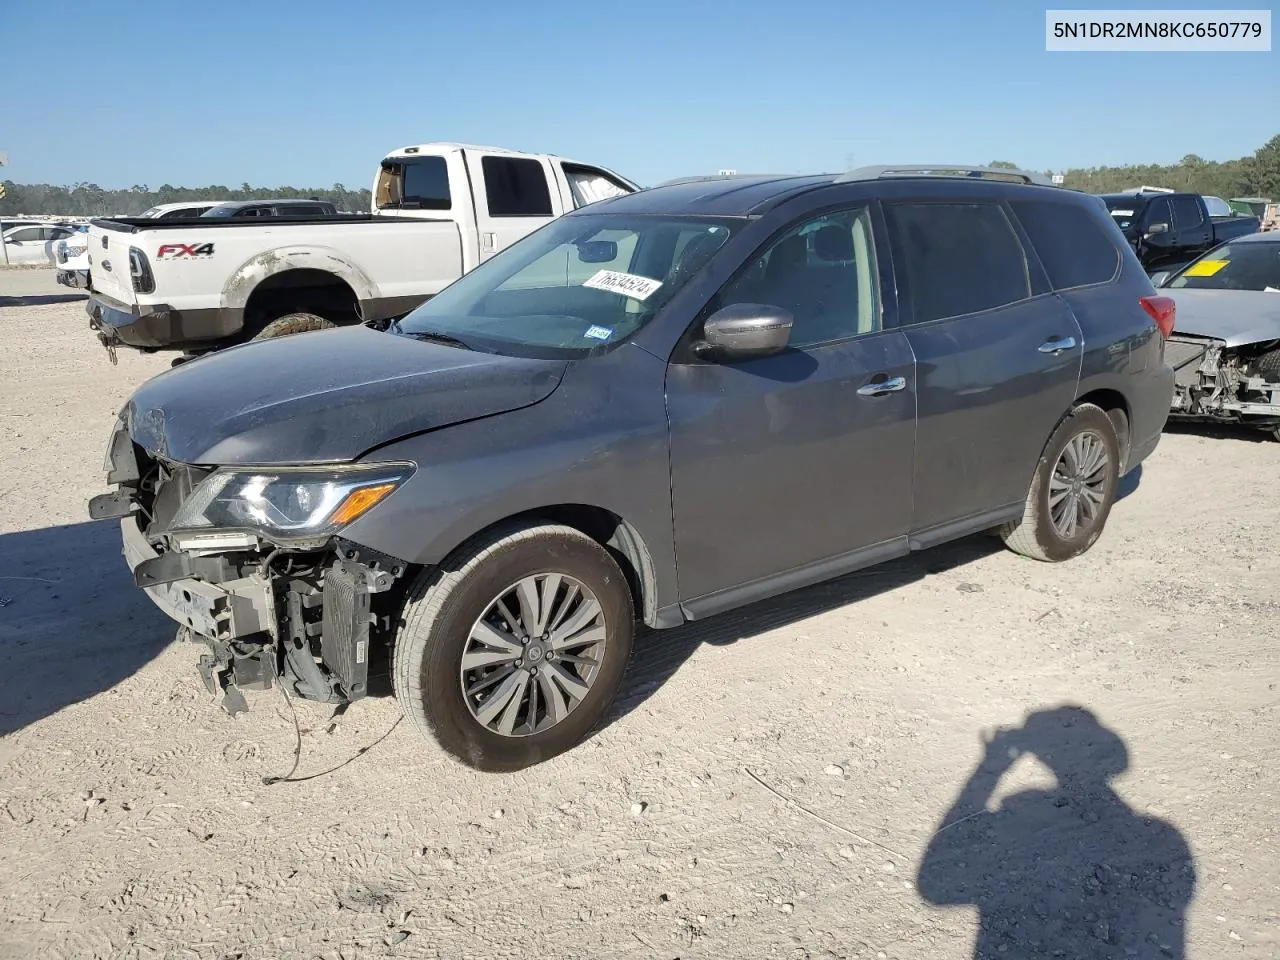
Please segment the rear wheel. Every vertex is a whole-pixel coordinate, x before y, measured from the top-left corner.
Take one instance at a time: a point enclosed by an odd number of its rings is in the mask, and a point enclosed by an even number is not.
[[[1092,404],[1080,404],[1058,425],[1047,443],[1035,473],[1021,519],[1007,524],[999,531],[1006,545],[1016,552],[1040,561],[1059,562],[1073,558],[1087,551],[1101,535],[1116,495],[1120,455],[1114,423],[1104,410]]]
[[[277,338],[300,333],[333,328],[336,326],[333,322],[317,315],[299,312],[282,316],[270,322],[252,337],[253,341]]]
[[[602,546],[575,529],[557,524],[502,531],[465,545],[409,606],[395,645],[393,670],[396,696],[413,725],[465,764],[484,771],[512,771],[546,760],[577,745],[590,733],[617,691],[631,650],[635,614],[628,584],[618,564]]]

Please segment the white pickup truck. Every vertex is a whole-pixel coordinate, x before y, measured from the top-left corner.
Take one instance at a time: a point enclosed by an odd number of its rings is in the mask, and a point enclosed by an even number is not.
[[[69,287],[91,290],[91,274],[89,262],[87,233],[78,233],[69,238],[55,242],[56,282]],[[156,205],[141,213],[138,217],[151,219],[200,216],[209,209],[217,205],[217,201],[192,201]]]
[[[91,325],[114,362],[117,347],[201,353],[246,341],[401,316],[489,257],[566,212],[594,201],[640,189],[610,170],[553,156],[450,143],[429,143],[395,150],[381,161],[373,186],[373,209],[368,215],[286,216],[254,221],[205,217],[160,220],[137,218],[94,220],[87,241],[94,289],[87,305]]]

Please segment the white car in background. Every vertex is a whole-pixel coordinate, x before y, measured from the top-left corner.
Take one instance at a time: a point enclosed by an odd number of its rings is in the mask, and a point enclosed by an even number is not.
[[[59,284],[78,289],[91,290],[90,258],[88,250],[88,224],[78,225],[76,234],[55,243],[56,279]],[[139,218],[156,219],[197,218],[224,201],[189,201],[155,205],[140,214]]]
[[[68,236],[54,242],[54,262],[57,270],[56,279],[58,283],[74,288],[89,289],[88,236],[88,223],[73,226],[75,231]]]
[[[4,260],[12,264],[52,264],[55,260],[55,247],[57,242],[73,235],[76,225],[47,222],[17,225],[4,230],[3,235],[3,246]]]

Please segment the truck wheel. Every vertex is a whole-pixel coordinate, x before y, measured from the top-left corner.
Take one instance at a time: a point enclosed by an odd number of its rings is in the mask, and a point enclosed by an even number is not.
[[[336,324],[326,319],[312,314],[302,313],[292,313],[273,320],[251,338],[255,341],[276,338],[299,333],[334,328]]]
[[[477,538],[462,547],[414,591],[395,642],[393,670],[395,693],[404,712],[419,730],[465,764],[481,771],[513,771],[541,762],[577,745],[589,734],[616,693],[631,652],[635,614],[630,588],[618,564],[603,547],[576,529],[561,524],[507,529]]]
[[[1114,424],[1105,411],[1093,404],[1079,404],[1054,430],[1037,465],[1021,519],[1005,524],[1000,533],[1007,547],[1025,556],[1047,562],[1062,562],[1086,552],[1101,535],[1116,495],[1120,454]]]

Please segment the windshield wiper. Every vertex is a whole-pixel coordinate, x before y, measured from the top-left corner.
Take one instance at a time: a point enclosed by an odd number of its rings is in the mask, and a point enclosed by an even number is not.
[[[396,333],[426,342],[436,343],[452,347],[469,350],[475,349],[460,338],[438,331],[404,331],[397,322],[391,329]]]

